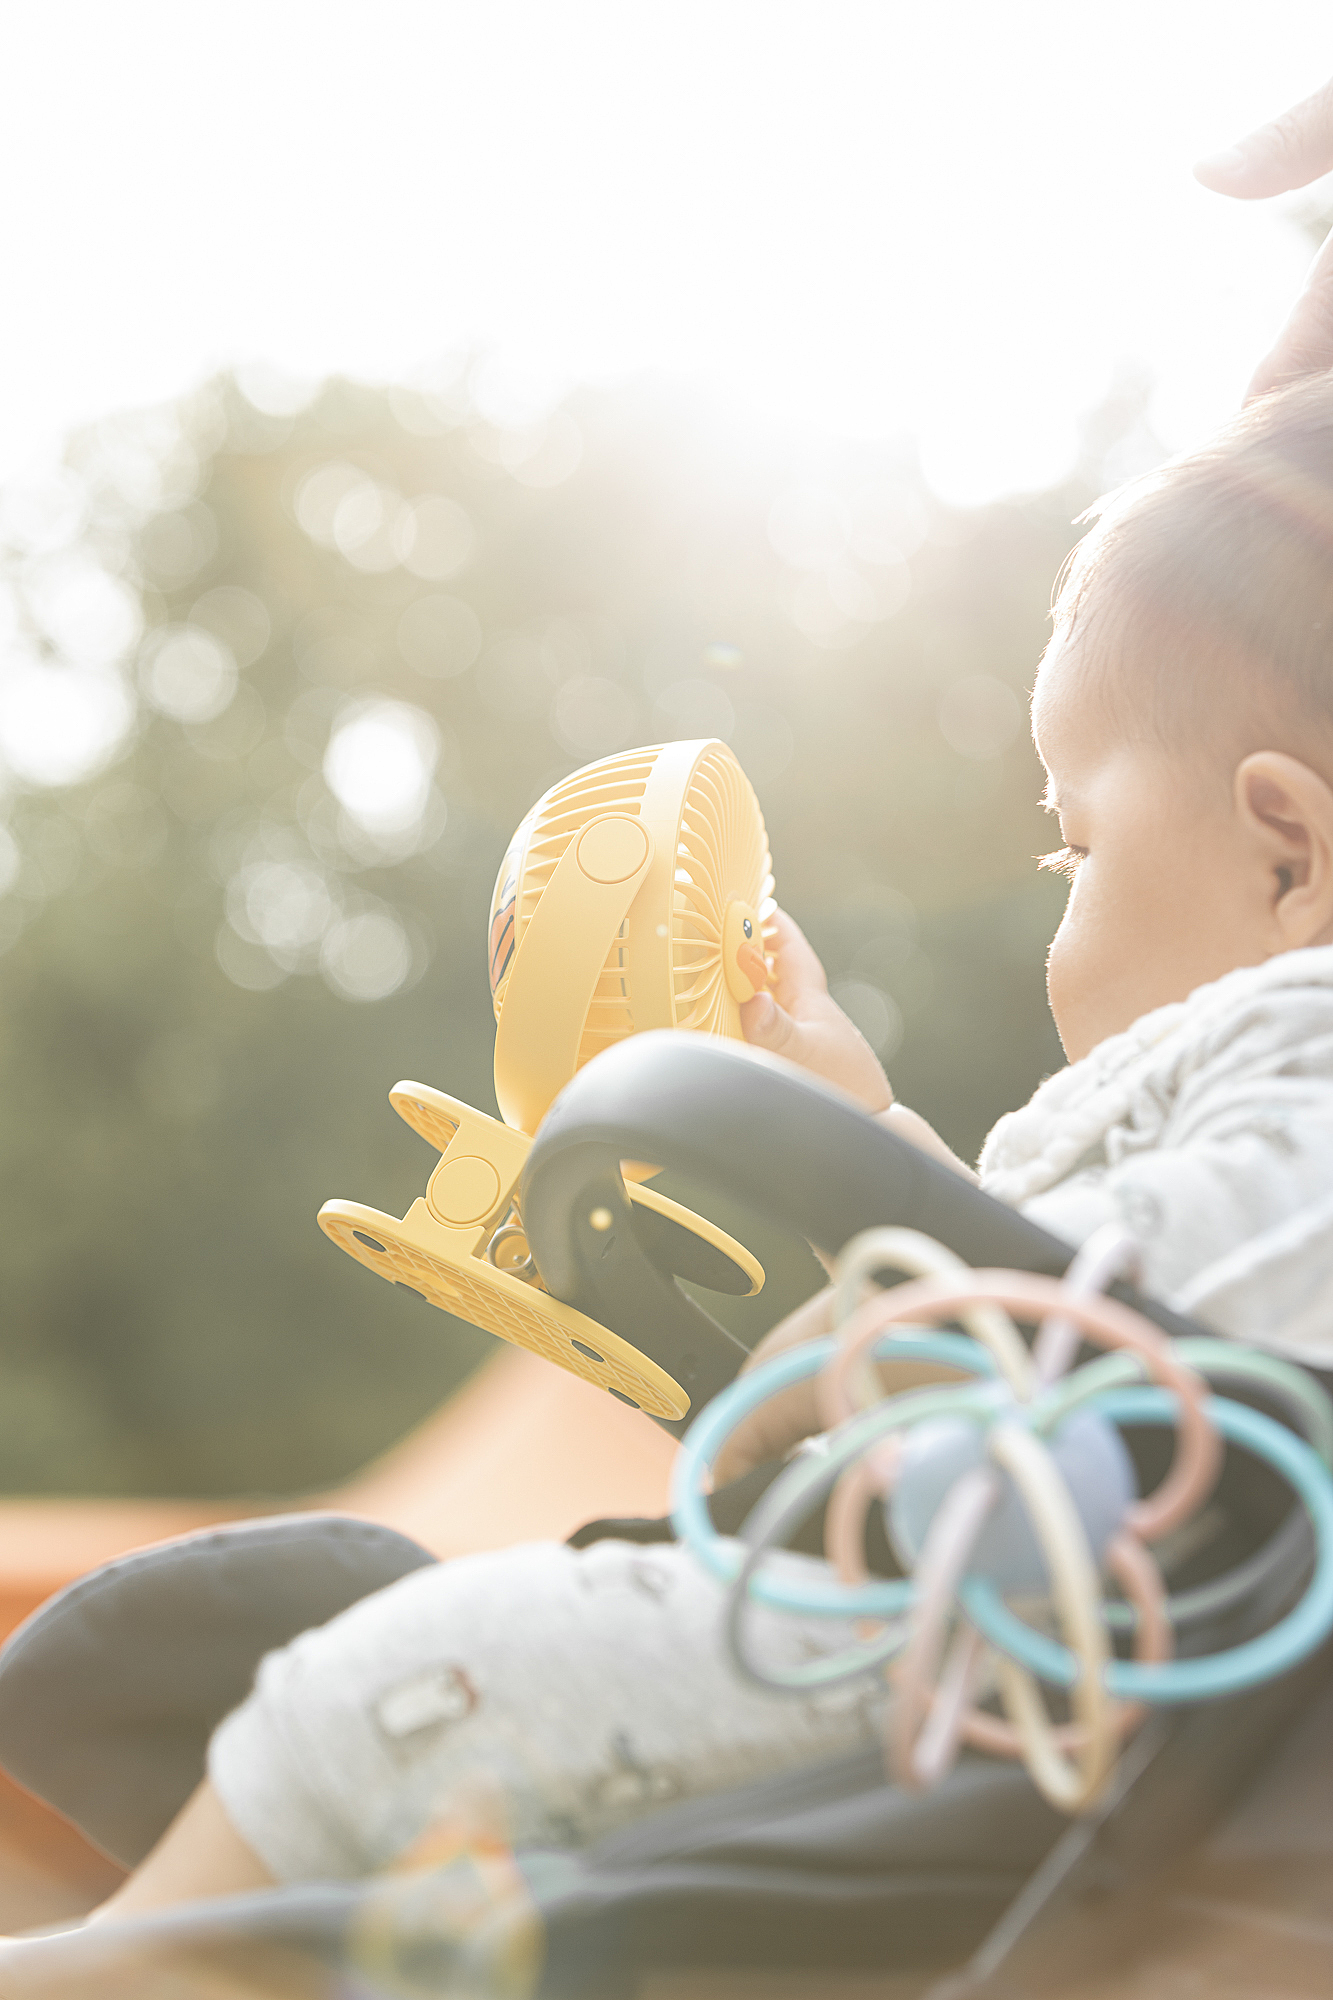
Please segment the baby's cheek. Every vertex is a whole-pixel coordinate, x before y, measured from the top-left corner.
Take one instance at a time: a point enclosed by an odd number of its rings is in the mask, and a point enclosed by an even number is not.
[[[1090,982],[1085,927],[1080,921],[1071,891],[1070,902],[1050,947],[1047,960],[1047,989],[1050,1008],[1066,1054],[1073,1061],[1082,1053],[1079,1023],[1086,1006]]]

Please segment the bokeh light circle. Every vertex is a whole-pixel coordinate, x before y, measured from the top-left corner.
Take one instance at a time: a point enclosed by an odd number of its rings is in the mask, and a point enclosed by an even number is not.
[[[142,629],[142,614],[138,596],[126,581],[109,573],[89,552],[71,552],[38,564],[25,578],[24,593],[37,623],[66,662],[87,667],[104,667],[120,661],[135,645]]]
[[[973,761],[986,761],[1001,754],[1020,734],[1025,720],[1023,706],[1012,688],[992,675],[974,673],[955,680],[943,691],[938,708],[939,727],[947,742],[957,753]]]
[[[551,728],[559,744],[570,753],[595,757],[609,754],[629,744],[638,720],[636,705],[625,689],[617,682],[599,676],[581,675],[570,678],[558,689],[550,708]]]
[[[480,655],[483,635],[481,623],[472,607],[460,598],[442,593],[431,593],[415,599],[403,612],[397,626],[398,647],[403,657],[419,674],[434,679],[452,679],[467,671]]]
[[[298,954],[318,944],[338,910],[335,893],[323,870],[311,861],[273,860],[252,863],[242,868],[229,882],[226,897],[227,917],[234,931],[245,941],[262,945],[272,953]]]
[[[20,780],[38,787],[73,785],[89,777],[111,760],[127,739],[134,720],[134,701],[122,677],[112,671],[60,665],[19,652],[5,658],[0,696],[0,761]]]
[[[408,703],[384,700],[352,704],[336,722],[323,762],[324,778],[346,812],[369,833],[396,834],[418,823],[426,810],[439,753],[439,733],[430,715]]]
[[[228,647],[212,633],[201,628],[187,625],[167,628],[151,636],[140,659],[140,683],[145,697],[157,711],[177,722],[197,724],[212,720],[228,707],[237,691],[238,679],[237,663]]]
[[[837,1003],[849,1017],[881,1060],[886,1062],[900,1045],[903,1034],[903,1017],[893,997],[878,986],[864,979],[845,979],[831,984],[830,991]]]
[[[324,939],[320,959],[320,971],[331,989],[347,1000],[368,1002],[386,998],[406,984],[413,969],[413,952],[407,933],[395,913],[384,906],[348,916],[335,924]]]
[[[735,708],[727,692],[713,680],[702,677],[689,677],[669,684],[661,691],[655,704],[653,718],[653,734],[665,740],[715,737],[730,742],[736,721]]]

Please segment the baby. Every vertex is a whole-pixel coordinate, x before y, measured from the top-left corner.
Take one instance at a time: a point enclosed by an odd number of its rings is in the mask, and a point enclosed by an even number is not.
[[[1044,862],[1070,876],[1069,906],[1049,954],[1049,1000],[1070,1063],[992,1131],[978,1165],[981,1185],[1073,1243],[1116,1217],[1142,1242],[1144,1287],[1216,1328],[1333,1367],[1333,378],[1322,378],[1261,402],[1205,449],[1165,467],[1115,500],[1080,546],[1064,580],[1033,699],[1033,728],[1063,846]],[[717,1644],[719,1595],[682,1550],[605,1541],[581,1551],[543,1543],[422,1569],[266,1659],[252,1695],[214,1734],[207,1780],[103,1917],[277,1881],[354,1877],[401,1862],[487,1797],[514,1845],[577,1845],[667,1800],[707,1792],[870,1741],[878,1697],[865,1691],[794,1703],[739,1684]],[[833,1081],[904,1136],[968,1173],[920,1116],[897,1105],[879,1063],[828,994],[821,965],[792,922],[780,920],[774,989],[748,1003],[747,1038]],[[815,1427],[810,1400],[798,1389],[736,1434],[724,1475],[774,1457]],[[846,1643],[836,1629],[771,1619],[761,1642],[787,1660]],[[826,1294],[770,1334],[763,1352],[824,1330]]]

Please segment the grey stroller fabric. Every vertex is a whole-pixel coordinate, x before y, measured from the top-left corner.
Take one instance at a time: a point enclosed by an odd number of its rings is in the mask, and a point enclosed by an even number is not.
[[[630,2000],[649,1968],[728,1967],[837,1970],[957,1965],[974,1951],[1056,1842],[1080,1835],[1042,1803],[1020,1769],[968,1761],[932,1794],[911,1796],[885,1784],[878,1758],[862,1755],[661,1812],[583,1853],[520,1853],[511,1903],[478,1926],[457,1886],[460,1866],[351,1885],[315,1885],[188,1905],[145,1918],[40,1940],[25,1951],[25,1989],[83,1997],[129,1967],[136,1996],[189,1992],[170,1973],[214,1967],[267,1980],[265,1992],[343,1991],[339,1974],[357,1993],[432,1996],[502,1992],[545,2000]],[[1154,1757],[1084,1846],[1082,1865],[1064,1885],[1062,1907],[1152,1878],[1223,1818],[1276,1741],[1316,1695],[1333,1689],[1328,1648],[1293,1676],[1232,1701],[1169,1718]],[[514,1982],[504,1940],[526,1924],[536,1939],[531,1981]],[[321,1964],[335,1973],[330,1988],[301,1974]]]
[[[435,1558],[417,1542],[377,1524],[329,1514],[300,1514],[218,1527],[127,1555],[79,1579],[39,1609],[0,1649],[0,1766],[67,1816],[108,1856],[129,1868],[146,1854],[203,1777],[208,1739],[219,1720],[246,1697],[261,1656]]]
[[[674,1965],[888,1968],[960,1962],[980,1943],[1056,1843],[1065,1826],[1016,1767],[970,1760],[924,1797],[887,1784],[878,1754],[858,1754],[659,1811],[584,1851],[515,1856],[541,1936],[539,2000],[629,1994],[647,1968]],[[395,1532],[338,1516],[300,1516],[219,1528],[125,1558],[82,1580],[41,1610],[0,1650],[0,1762],[70,1817],[110,1854],[129,1865],[148,1849],[198,1783],[212,1726],[244,1697],[261,1654],[434,1558]],[[446,1871],[345,1886],[292,1889],[165,1913],[161,1918],[34,1944],[54,1976],[64,1967],[78,1990],[93,1990],[100,1954],[186,1950],[234,1963],[270,1949],[360,1973],[367,1921],[376,1935],[379,1970],[419,1981],[392,1990],[449,1993],[475,1941],[454,1939],[444,1918],[456,1903]],[[1280,1729],[1330,1676],[1329,1647],[1298,1672],[1235,1700],[1173,1715],[1164,1746],[1111,1820],[1114,1873],[1159,1867],[1214,1825]],[[1305,1576],[1309,1550],[1264,1563],[1267,1584],[1198,1641],[1231,1644],[1284,1609]],[[1227,1554],[1239,1556],[1256,1528],[1255,1494],[1233,1490],[1247,1533]]]

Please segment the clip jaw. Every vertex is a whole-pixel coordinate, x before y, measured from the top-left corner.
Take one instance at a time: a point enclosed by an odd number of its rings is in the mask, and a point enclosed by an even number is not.
[[[321,1208],[318,1219],[324,1234],[361,1264],[442,1309],[556,1363],[655,1418],[678,1423],[690,1410],[689,1394],[657,1363],[611,1330],[549,1294],[531,1262],[517,1209],[517,1194],[531,1142],[526,1135],[429,1086],[405,1080],[389,1094],[394,1110],[441,1154],[426,1189],[401,1220],[356,1203],[332,1199]],[[763,1272],[750,1253],[714,1225],[652,1191],[631,1186],[630,1201],[669,1218],[724,1253],[743,1273],[752,1294],[762,1286]]]

